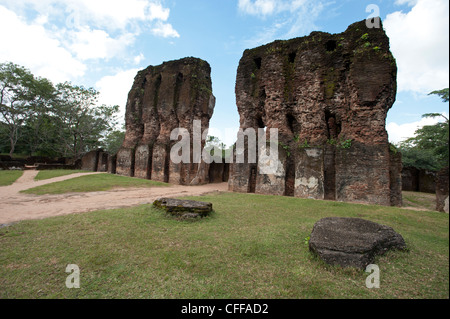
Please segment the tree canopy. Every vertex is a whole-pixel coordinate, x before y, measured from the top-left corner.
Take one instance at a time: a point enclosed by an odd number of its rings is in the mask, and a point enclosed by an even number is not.
[[[415,136],[400,143],[399,147],[403,156],[403,165],[430,170],[438,170],[449,165],[449,119],[444,115],[440,113],[427,113],[422,116],[427,117],[436,118],[440,117],[445,121],[436,123],[435,125],[428,125],[416,130]],[[429,93],[440,96],[443,102],[449,102],[449,88],[435,91]]]
[[[86,152],[107,145],[103,143],[111,132],[116,131],[118,106],[97,105],[99,92],[92,88],[87,88],[67,82],[54,85],[47,79],[34,76],[30,71],[21,66],[9,62],[0,64],[0,152],[19,153],[30,155],[38,155],[58,157],[70,157],[77,158]]]

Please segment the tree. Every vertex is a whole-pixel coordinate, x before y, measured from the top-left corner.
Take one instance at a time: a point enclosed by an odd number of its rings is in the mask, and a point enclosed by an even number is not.
[[[25,68],[9,62],[0,64],[0,148],[5,149],[5,140],[8,140],[10,156],[16,151],[16,145],[23,153],[57,156],[74,157],[79,158],[82,154],[100,146],[103,140],[116,126],[116,117],[119,107],[115,106],[98,105],[97,101],[99,93],[92,88],[74,85],[69,82],[62,83],[55,86],[47,79],[36,77]]]
[[[436,95],[440,96],[444,103],[445,102],[449,102],[449,88],[443,88],[445,89],[433,91],[427,95]]]
[[[409,165],[414,167],[427,169],[434,168],[435,171],[449,165],[449,119],[441,113],[426,113],[421,117],[430,117],[434,118],[441,117],[445,120],[434,125],[425,126],[415,131],[415,136],[406,140],[400,144],[399,148],[400,148],[404,158],[403,162],[405,166]],[[444,102],[449,102],[449,88],[445,89],[431,92],[430,94],[434,94],[439,95]]]
[[[104,150],[110,154],[116,154],[120,148],[123,142],[125,136],[125,132],[122,130],[113,130],[108,134],[102,142],[102,147]]]
[[[57,85],[58,99],[52,111],[55,125],[59,128],[55,145],[57,152],[66,157],[73,157],[78,158],[83,154],[91,150],[101,146],[101,140],[107,136],[107,134],[113,130],[117,123],[115,115],[120,107],[116,106],[97,105],[98,92],[92,88],[86,88],[82,86],[73,85],[69,82],[65,82]]]
[[[10,147],[10,156],[14,153],[16,145],[21,134],[21,130],[26,120],[31,118],[49,106],[54,95],[54,88],[52,84],[49,80],[41,78],[37,78],[27,69],[18,65],[9,62],[0,64],[0,119],[8,128],[8,135]]]
[[[214,155],[221,156],[223,159],[225,156],[226,146],[219,138],[214,136],[209,135],[206,137],[205,144],[205,150],[206,150],[211,154],[209,155]],[[220,153],[218,154],[214,154],[214,150],[215,150]]]

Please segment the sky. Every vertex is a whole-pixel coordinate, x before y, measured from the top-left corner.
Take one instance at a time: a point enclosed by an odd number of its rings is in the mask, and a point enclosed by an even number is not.
[[[396,101],[387,116],[386,125],[391,143],[397,143],[413,135],[417,128],[435,123],[437,119],[421,118],[424,113],[443,113],[448,119],[449,107],[437,96],[427,94],[433,91],[449,87],[449,0],[210,0],[0,0],[0,30],[3,30],[0,46],[0,63],[11,62],[27,67],[34,75],[50,79],[54,84],[67,81],[95,89],[100,92],[99,104],[120,105],[122,120],[127,98],[136,73],[150,65],[158,65],[166,61],[192,56],[208,61],[212,69],[212,82],[216,105],[210,124],[210,134],[218,137],[229,146],[235,142],[236,135],[232,132],[240,126],[235,99],[235,83],[238,64],[245,49],[252,48],[280,39],[288,39],[309,35],[313,30],[340,34],[352,23],[374,16],[380,16],[398,67],[398,87]]]

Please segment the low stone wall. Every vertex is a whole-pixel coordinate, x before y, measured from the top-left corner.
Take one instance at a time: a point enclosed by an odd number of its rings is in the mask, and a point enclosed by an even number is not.
[[[410,191],[430,193],[436,193],[436,181],[437,173],[432,171],[418,169],[414,167],[404,167],[402,171],[402,191]]]
[[[436,193],[436,209],[437,211],[449,213],[449,168],[447,167],[443,169],[437,174]]]
[[[68,164],[41,164],[43,163],[35,165],[36,166],[36,170],[49,170],[64,169],[71,170],[78,169],[77,165],[75,164],[70,165]]]
[[[218,163],[212,162],[214,163],[209,164],[209,169],[208,173],[209,177],[209,183],[217,183],[228,182],[229,176],[229,163]]]
[[[56,169],[61,168],[66,170],[65,165],[69,164],[67,161],[67,158],[60,158],[56,159],[47,157],[39,156],[32,156],[25,158],[14,158],[7,155],[0,155],[0,169],[8,170],[13,169],[26,169],[26,166],[31,166],[36,167],[40,165],[41,169]],[[69,167],[79,168],[78,164],[73,160]]]

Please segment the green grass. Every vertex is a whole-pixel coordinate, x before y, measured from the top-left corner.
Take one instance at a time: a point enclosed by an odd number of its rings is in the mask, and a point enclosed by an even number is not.
[[[403,206],[412,207],[429,210],[436,210],[436,194],[417,192],[408,191],[404,191],[402,192],[403,202]]]
[[[7,186],[13,184],[18,178],[22,176],[23,172],[24,171],[18,170],[0,170],[0,186]]]
[[[168,186],[168,184],[149,180],[127,177],[103,173],[105,174],[97,174],[78,177],[63,181],[47,184],[22,191],[23,193],[40,195],[47,194],[59,194],[75,192],[85,192],[104,191],[119,187],[143,187],[164,186]]]
[[[213,203],[214,214],[197,222],[180,222],[147,205],[131,208],[70,215],[33,221],[25,221],[0,229],[0,298],[271,298],[444,298],[449,299],[449,215],[436,212],[422,212],[388,207],[309,200],[287,197],[227,193],[190,198]],[[403,236],[408,246],[408,251],[393,251],[374,260],[380,269],[380,289],[367,289],[364,283],[369,274],[361,270],[328,266],[309,252],[305,239],[309,236],[315,222],[326,216],[360,217],[390,226]],[[68,274],[64,272],[68,264],[77,264],[80,269],[80,289],[69,289],[64,286]]]
[[[54,170],[45,170],[39,171],[35,178],[36,181],[49,179],[57,177],[69,175],[77,173],[86,173],[89,171],[77,170],[69,170],[61,169],[58,169]]]

